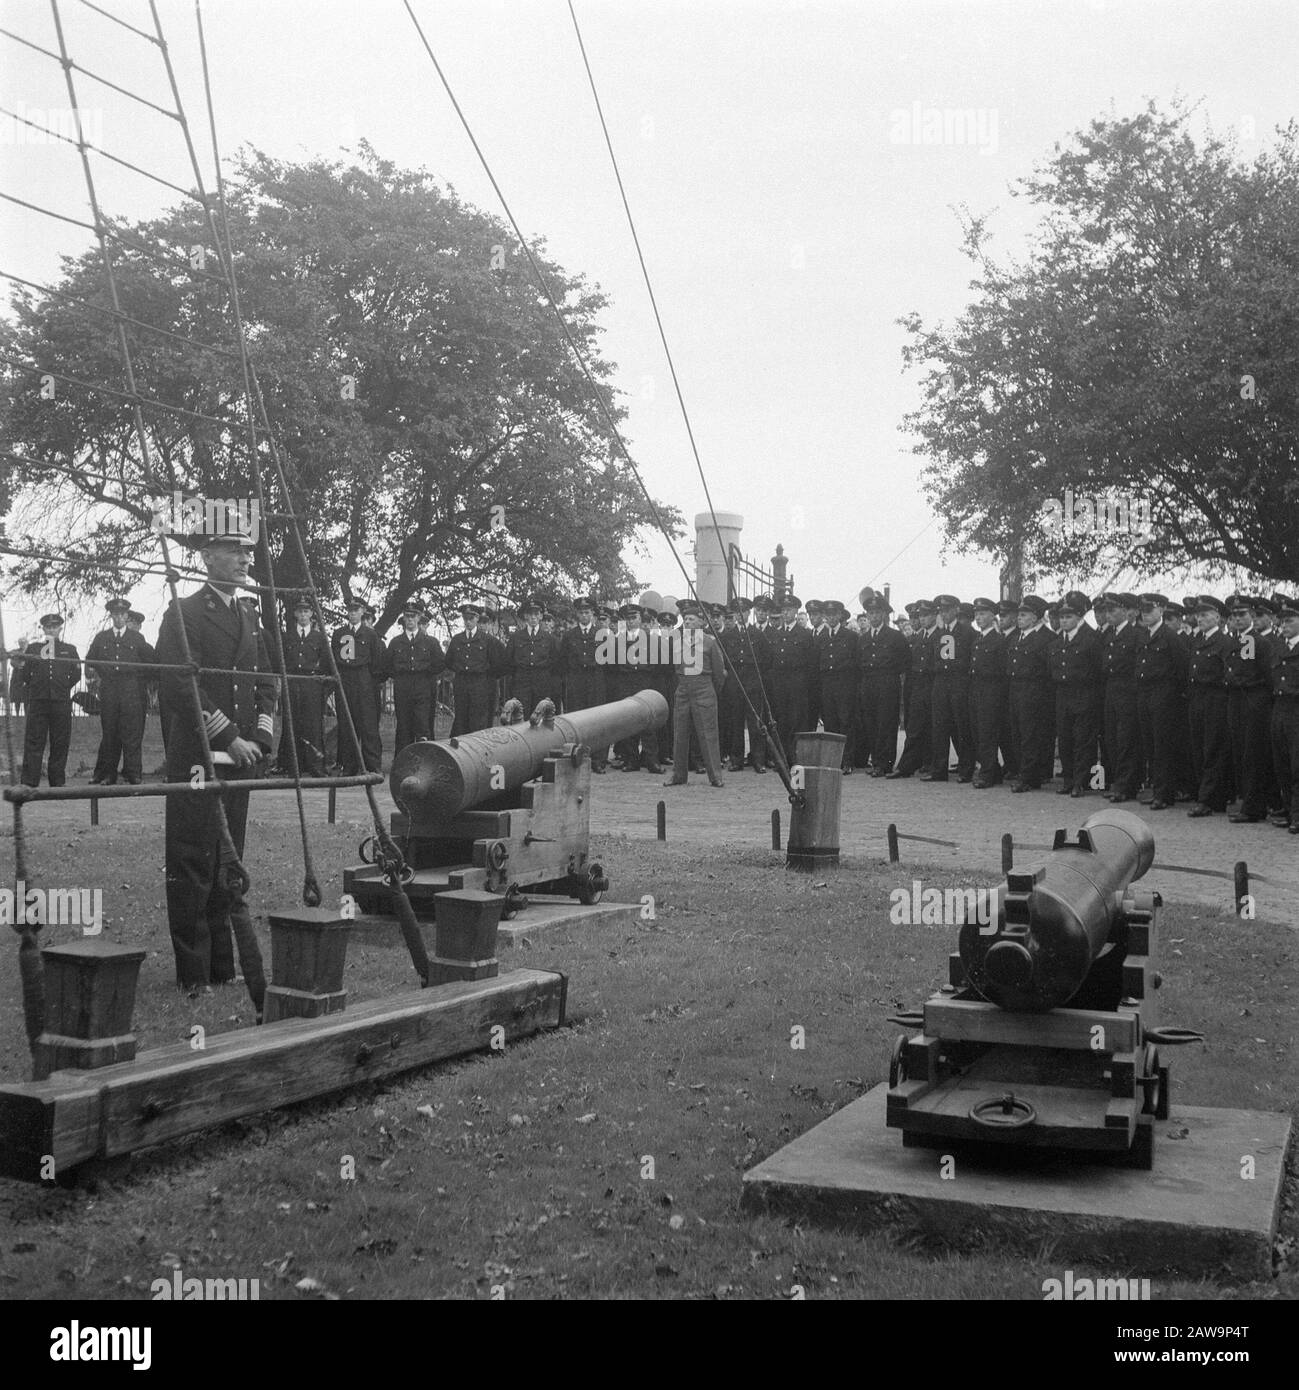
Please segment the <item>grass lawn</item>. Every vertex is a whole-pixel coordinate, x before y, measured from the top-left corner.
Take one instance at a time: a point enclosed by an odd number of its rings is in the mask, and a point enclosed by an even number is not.
[[[809,1297],[1041,1299],[1043,1279],[1062,1274],[1049,1248],[1030,1258],[991,1248],[959,1251],[792,1226],[738,1211],[742,1172],[885,1077],[896,1007],[917,1005],[944,976],[951,929],[889,925],[887,889],[918,876],[939,887],[955,878],[861,859],[822,879],[788,874],[769,850],[704,851],[604,836],[595,840],[619,901],[654,895],[658,920],[620,929],[561,930],[502,960],[568,973],[571,1026],[508,1048],[192,1136],[137,1158],[130,1174],[73,1191],[0,1181],[0,1297],[147,1297],[151,1281],[179,1265],[185,1276],[260,1278],[263,1297],[297,1297],[304,1277],[334,1295],[373,1298],[562,1297],[774,1297],[800,1284]],[[1294,932],[1174,904],[1163,911],[1164,1021],[1204,1030],[1207,1043],[1168,1050],[1178,1102],[1295,1111]],[[184,1039],[195,1021],[212,1031],[251,1023],[252,1008],[239,986],[191,1003],[177,996],[163,904],[160,844],[140,844],[138,830],[110,825],[31,840],[32,870],[48,876],[55,858],[76,863],[78,883],[105,886],[106,938],[147,947],[135,1022],[142,1049]],[[300,881],[295,828],[273,826],[249,835],[254,908],[294,903]],[[1293,1172],[1274,1281],[1242,1287],[1153,1279],[1155,1297],[1295,1298],[1299,1293]],[[405,951],[353,942],[347,980],[354,1001],[415,986]],[[0,1076],[28,1075],[13,945],[0,957]],[[315,829],[316,860],[336,890],[365,827],[357,823]],[[793,1026],[806,1029],[806,1048],[790,1048]],[[357,1178],[339,1177],[350,1154]]]

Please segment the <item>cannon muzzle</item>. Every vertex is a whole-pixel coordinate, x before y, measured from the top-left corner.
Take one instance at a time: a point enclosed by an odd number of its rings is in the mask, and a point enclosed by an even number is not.
[[[535,727],[528,723],[491,727],[448,741],[410,743],[395,756],[390,773],[390,789],[394,799],[409,815],[413,826],[425,826],[448,819],[512,790],[540,774],[546,758],[555,755],[565,743],[600,748],[662,726],[669,715],[666,699],[660,692],[647,689],[624,699],[554,717]]]
[[[1091,815],[1072,843],[1059,831],[1054,850],[1042,864],[1026,870],[1012,870],[998,896],[995,933],[968,921],[960,933],[960,956],[969,983],[986,999],[1014,1012],[1042,1012],[1066,1004],[1082,986],[1094,961],[1102,952],[1120,915],[1126,889],[1149,869],[1154,857],[1154,840],[1149,824],[1129,812],[1113,809]]]

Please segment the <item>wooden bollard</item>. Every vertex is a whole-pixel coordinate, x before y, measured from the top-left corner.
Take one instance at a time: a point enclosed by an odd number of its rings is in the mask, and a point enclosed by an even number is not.
[[[328,824],[332,825],[336,823],[336,811],[337,791],[336,787],[331,786],[328,790]]]
[[[34,1078],[40,1080],[61,1069],[89,1070],[136,1058],[136,1038],[132,1031],[132,1018],[139,967],[146,954],[143,949],[115,945],[93,937],[68,943],[44,948],[41,953],[46,1001],[45,1030],[39,1035],[33,1049]]]
[[[312,1018],[344,1010],[347,996],[343,980],[350,920],[332,909],[306,907],[268,915],[271,932],[272,978],[264,999],[264,1021],[269,1023],[282,1018],[299,1017]]]
[[[1001,836],[1001,867],[1003,874],[1007,874],[1013,870],[1013,835],[1008,832]]]
[[[895,823],[889,823],[886,833],[889,863],[898,863],[900,858],[897,827]]]
[[[781,821],[780,810],[777,808],[772,810],[771,817],[771,825],[772,847],[773,851],[779,851],[781,847]]]
[[[454,890],[435,895],[435,953],[431,961],[430,985],[497,977],[499,971],[497,956],[497,932],[505,900],[502,895],[479,890]]]
[[[657,839],[660,841],[666,841],[666,802],[662,800],[657,802],[656,813],[656,825]]]
[[[807,872],[839,864],[840,812],[842,789],[842,760],[846,743],[846,735],[824,732],[807,732],[795,734],[795,766],[802,770],[802,802],[793,805],[788,833],[786,867]]]
[[[90,812],[90,823],[93,828],[99,825],[99,797],[92,797],[89,802]]]

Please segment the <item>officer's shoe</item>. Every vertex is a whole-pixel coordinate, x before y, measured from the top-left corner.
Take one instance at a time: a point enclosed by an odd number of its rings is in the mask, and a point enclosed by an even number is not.
[[[1228,817],[1229,822],[1234,824],[1257,823],[1264,821],[1265,817],[1261,815],[1252,815],[1241,812],[1233,812]]]
[[[643,770],[648,773],[656,775],[662,775],[665,769],[656,762],[646,763]]]
[[[1157,811],[1170,808],[1173,803],[1152,799],[1149,804],[1150,811]]]
[[[1071,786],[1067,783],[1062,783],[1062,785],[1056,789],[1056,795],[1069,795],[1071,791]]]
[[[1213,809],[1202,803],[1198,803],[1185,813],[1190,818],[1200,818],[1212,815],[1214,814]]]
[[[894,780],[911,777],[910,773],[898,770],[893,770],[883,775],[888,780]]]
[[[1288,832],[1293,835],[1299,835],[1299,822],[1294,822],[1289,825]]]
[[[710,786],[717,788],[721,788],[725,786],[724,780],[720,778],[715,779],[710,779]],[[1299,828],[1296,828],[1295,833],[1299,833]]]

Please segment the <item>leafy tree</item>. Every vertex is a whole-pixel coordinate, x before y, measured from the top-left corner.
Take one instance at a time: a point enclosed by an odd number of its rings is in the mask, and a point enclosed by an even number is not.
[[[506,225],[462,202],[423,171],[402,171],[363,145],[352,163],[285,164],[257,152],[244,152],[227,187],[231,239],[249,350],[286,472],[288,497],[280,496],[262,443],[267,509],[297,513],[313,574],[324,595],[381,595],[380,627],[388,627],[412,595],[451,603],[492,583],[511,594],[545,585],[626,591],[635,586],[621,553],[654,518]],[[41,372],[123,392],[127,385],[113,318],[76,301],[110,305],[98,249],[65,264],[57,295],[18,293],[12,322],[1,326],[0,443],[16,483],[61,525],[69,584],[90,595],[109,588],[102,565],[156,559],[154,500],[182,496],[250,497],[250,458],[234,323],[204,211],[194,200],[111,238],[118,290],[128,338],[140,393],[175,409],[145,406],[149,457],[140,457],[129,399],[57,380],[52,401],[39,390]],[[545,257],[541,242],[533,248],[616,420],[623,416],[598,347],[603,294]],[[280,524],[269,528],[278,584],[304,583]],[[16,576],[29,592],[50,586],[51,567],[28,562]],[[659,502],[665,522],[679,530],[681,514]]]
[[[902,425],[919,436],[927,490],[957,548],[1021,557],[1027,569],[1087,576],[1120,562],[1146,576],[1189,565],[1217,574],[1236,566],[1280,583],[1299,579],[1299,396],[1299,129],[1292,122],[1251,165],[1241,161],[1232,142],[1209,133],[1197,144],[1187,130],[1194,109],[1181,104],[1164,114],[1153,104],[1136,116],[1096,119],[1019,185],[1018,193],[1042,208],[1042,220],[1023,264],[993,261],[986,218],[964,217],[964,251],[978,267],[971,302],[953,326],[926,328],[915,314],[905,317],[907,365],[926,371],[924,402]],[[1075,534],[1042,524],[1041,505],[1068,489],[1078,497],[1127,499],[1150,507],[1151,535]]]

